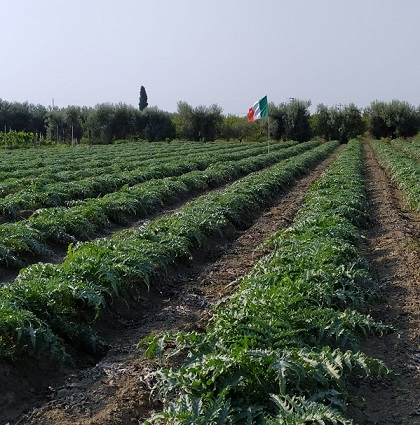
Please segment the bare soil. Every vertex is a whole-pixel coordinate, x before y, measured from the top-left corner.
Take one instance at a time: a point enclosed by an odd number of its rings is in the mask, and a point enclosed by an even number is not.
[[[17,368],[12,365],[0,364],[0,424],[51,425],[112,425],[137,424],[161,407],[150,395],[150,386],[147,375],[159,366],[158,362],[145,359],[143,346],[137,344],[144,336],[174,330],[204,329],[211,315],[211,306],[235,289],[236,284],[268,250],[263,243],[276,231],[289,225],[302,202],[305,192],[335,157],[331,157],[278,196],[274,206],[261,214],[250,228],[240,231],[235,230],[224,238],[212,241],[204,252],[197,254],[193,263],[173,270],[149,291],[144,291],[140,300],[115,303],[99,325],[112,347],[104,357],[99,359],[79,359],[73,364],[60,369],[48,369],[41,361],[34,359]],[[366,151],[366,176],[374,225],[366,233],[367,239],[366,254],[382,287],[388,303],[373,306],[372,314],[378,319],[398,325],[399,332],[365,341],[363,347],[368,353],[382,359],[399,375],[395,382],[388,379],[363,381],[354,389],[365,401],[347,412],[360,424],[420,424],[420,410],[419,282],[420,218],[402,208],[401,194],[390,185],[389,179],[377,163],[368,145]]]
[[[372,306],[371,315],[376,319],[395,327],[397,331],[380,337],[370,338],[362,344],[362,350],[368,354],[384,361],[395,374],[394,379],[370,380],[361,382],[357,392],[364,400],[361,407],[350,409],[356,423],[363,425],[383,424],[420,425],[420,216],[408,210],[404,205],[403,194],[391,181],[384,169],[378,163],[369,144],[365,142],[366,170],[366,179],[368,190],[368,198],[373,225],[366,231],[367,245],[366,255],[382,291],[385,302]]]

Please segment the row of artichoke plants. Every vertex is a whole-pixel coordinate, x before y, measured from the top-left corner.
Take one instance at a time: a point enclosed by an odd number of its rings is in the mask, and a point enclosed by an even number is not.
[[[408,206],[415,211],[420,212],[420,163],[414,156],[401,152],[391,145],[374,139],[371,143],[375,153],[378,158],[380,163],[387,169],[388,169],[392,179],[403,192]]]
[[[140,288],[144,291],[144,286],[153,284],[153,280],[165,272],[166,267],[179,261],[192,261],[194,251],[203,248],[211,237],[222,234],[233,226],[244,226],[266,206],[270,204],[275,194],[283,187],[307,172],[318,162],[332,153],[338,146],[338,142],[328,142],[300,155],[275,164],[271,167],[244,177],[221,191],[212,192],[186,204],[175,213],[160,217],[145,224],[141,227],[116,233],[112,237],[99,239],[74,246],[70,245],[66,259],[60,264],[39,263],[22,269],[15,281],[3,285],[0,291],[0,357],[17,359],[32,353],[50,353],[52,358],[66,358],[66,347],[85,350],[100,350],[105,347],[103,341],[92,328],[95,318],[103,312],[112,299],[133,294]]]
[[[7,158],[7,167],[0,158],[0,168],[4,165],[7,171],[0,171],[0,193],[2,197],[20,190],[36,186],[41,188],[50,183],[63,182],[70,182],[89,177],[107,174],[123,173],[134,170],[143,165],[153,165],[153,162],[171,157],[180,158],[199,156],[203,154],[213,152],[217,155],[253,149],[262,152],[265,147],[260,143],[248,143],[244,144],[234,143],[227,144],[222,142],[205,144],[200,144],[189,142],[181,144],[153,144],[149,146],[144,146],[134,143],[121,145],[117,152],[113,146],[104,146],[101,151],[72,150],[68,153],[55,150],[55,155],[44,158],[40,158],[36,161],[29,159],[31,155],[27,154],[26,159],[20,161],[15,158]],[[296,142],[287,142],[283,145],[287,147]]]
[[[114,170],[105,173],[101,172],[102,164],[90,171],[91,175],[78,180],[72,177],[69,182],[66,174],[66,181],[59,181],[59,173],[44,174],[40,179],[25,179],[20,189],[7,195],[0,199],[0,213],[5,218],[15,220],[20,218],[22,211],[26,214],[36,209],[46,207],[61,206],[76,199],[85,199],[113,192],[126,185],[130,186],[150,179],[183,174],[188,171],[205,169],[214,162],[232,160],[248,156],[261,154],[265,150],[261,145],[250,147],[242,145],[227,151],[224,147],[217,147],[213,146],[203,146],[187,154],[185,149],[174,150],[169,152],[165,151],[159,155],[153,157],[147,156],[130,163],[130,166],[122,160],[115,159],[115,163],[120,164],[125,168],[124,172],[116,166]],[[289,143],[276,145],[275,150],[289,147]],[[20,181],[13,177],[12,184],[16,187]],[[3,182],[3,192],[7,189]]]
[[[248,150],[230,154],[219,159],[236,158],[232,160],[227,160],[211,163],[210,167],[203,170],[189,170],[204,162],[199,160],[193,164],[182,160],[169,162],[159,170],[147,169],[143,173],[175,174],[176,176],[150,180],[107,194],[100,198],[92,198],[85,201],[73,202],[73,206],[44,208],[37,211],[28,219],[0,225],[0,263],[21,267],[30,255],[50,255],[49,246],[52,242],[68,245],[79,240],[87,240],[93,238],[97,232],[110,227],[112,222],[125,223],[129,217],[144,218],[156,211],[164,205],[177,200],[184,199],[194,193],[221,185],[254,171],[258,170],[317,146],[320,143],[315,141],[275,150],[269,154],[249,155],[255,154],[255,150]],[[217,158],[215,154],[210,155],[205,164]]]
[[[20,150],[6,152],[0,159],[0,178],[5,178],[9,175],[16,177],[30,176],[35,177],[49,173],[50,168],[56,171],[77,171],[83,169],[87,163],[94,168],[115,164],[115,160],[128,164],[140,157],[149,158],[161,155],[167,155],[175,151],[186,154],[204,149],[217,149],[226,148],[231,149],[243,144],[235,142],[199,143],[183,141],[169,143],[143,143],[135,142],[110,145],[82,146],[72,149],[57,148]],[[246,144],[256,146],[262,143],[251,142]]]
[[[350,377],[389,373],[385,365],[359,351],[359,339],[370,333],[380,333],[388,329],[364,313],[372,299],[378,295],[369,273],[369,267],[361,254],[362,235],[359,226],[367,225],[368,217],[363,174],[362,148],[359,141],[354,139],[319,181],[312,186],[292,225],[272,236],[269,242],[271,250],[240,283],[235,294],[215,307],[206,332],[182,332],[148,337],[142,342],[147,344],[147,356],[158,355],[166,359],[182,353],[186,361],[179,367],[164,367],[152,373],[153,397],[163,401],[164,410],[153,415],[144,423],[199,424],[294,424],[350,424],[344,413],[351,398],[347,385]]]
[[[418,161],[420,161],[420,141],[416,140],[409,141],[405,139],[396,139],[391,141],[391,145],[399,151],[403,153],[407,156]]]

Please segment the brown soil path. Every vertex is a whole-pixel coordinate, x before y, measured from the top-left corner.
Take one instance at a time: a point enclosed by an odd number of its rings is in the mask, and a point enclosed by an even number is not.
[[[382,337],[370,338],[362,347],[368,354],[384,361],[397,375],[395,381],[387,380],[362,382],[357,393],[365,399],[362,408],[352,411],[355,422],[361,425],[420,425],[420,216],[409,211],[404,205],[401,192],[391,183],[388,175],[379,165],[369,144],[365,143],[366,178],[368,189],[368,198],[373,225],[366,233],[367,241],[367,255],[386,301],[372,307],[372,314],[376,319],[394,325],[398,331]]]

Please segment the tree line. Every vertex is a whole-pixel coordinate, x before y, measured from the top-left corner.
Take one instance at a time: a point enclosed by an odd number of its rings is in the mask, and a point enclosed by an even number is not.
[[[28,140],[27,133],[32,134],[34,140],[46,143],[64,143],[109,144],[119,140],[146,140],[150,142],[178,139],[197,141],[212,141],[217,139],[262,140],[269,138],[275,140],[294,140],[302,142],[317,136],[329,140],[338,140],[343,143],[356,136],[368,132],[375,138],[394,138],[415,136],[420,130],[420,110],[406,102],[394,100],[390,102],[375,101],[363,110],[353,104],[329,107],[322,104],[317,106],[315,113],[310,113],[311,102],[297,99],[279,104],[269,103],[269,118],[249,123],[246,118],[233,115],[223,115],[222,107],[215,105],[194,107],[183,101],[178,102],[177,112],[173,113],[166,112],[154,107],[148,107],[147,96],[144,91],[138,108],[123,103],[115,104],[105,103],[90,107],[69,106],[64,108],[52,107],[0,100],[0,131],[7,130],[3,140],[21,137],[19,140]]]

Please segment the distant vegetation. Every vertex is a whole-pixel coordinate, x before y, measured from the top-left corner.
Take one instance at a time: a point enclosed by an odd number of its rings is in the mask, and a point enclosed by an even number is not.
[[[194,141],[213,141],[217,139],[246,141],[268,140],[295,140],[299,142],[307,141],[314,137],[346,143],[352,138],[367,132],[374,138],[397,138],[415,136],[420,130],[420,110],[405,102],[395,100],[388,102],[374,101],[364,111],[353,104],[329,107],[322,104],[317,106],[315,113],[311,114],[309,110],[311,102],[297,99],[277,105],[271,103],[269,109],[269,127],[265,119],[248,124],[246,117],[231,115],[224,115],[221,107],[217,105],[193,107],[186,102],[179,101],[177,112],[173,113],[166,112],[154,107],[148,107],[146,91],[141,86],[139,108],[122,103],[117,104],[105,103],[91,107],[69,106],[63,108],[38,105],[0,100],[0,130],[3,134],[0,140],[0,147],[9,148],[43,146],[50,144],[111,144],[118,140],[145,140],[151,142],[178,139]]]

